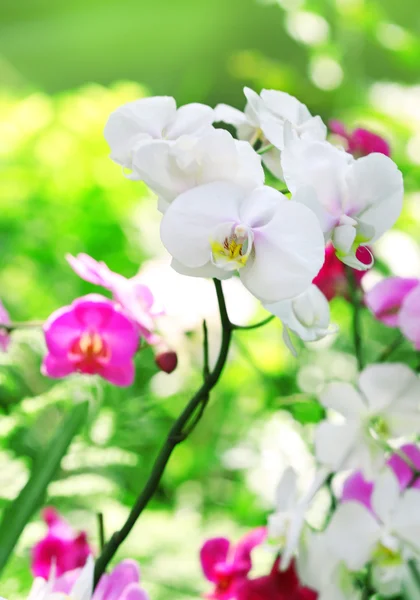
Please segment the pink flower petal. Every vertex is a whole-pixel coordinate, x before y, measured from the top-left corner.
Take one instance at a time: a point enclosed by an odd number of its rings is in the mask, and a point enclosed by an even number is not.
[[[387,141],[380,136],[372,132],[362,128],[358,128],[349,136],[349,152],[357,156],[365,156],[372,153],[380,153],[390,157],[391,153],[390,147]]]
[[[114,281],[114,277],[116,274],[111,271],[104,262],[99,262],[88,255],[83,253],[80,253],[75,257],[70,254],[66,254],[66,259],[75,273],[84,280],[99,286],[105,287],[107,289],[111,289]]]
[[[405,296],[402,305],[399,316],[399,324],[402,332],[408,339],[412,341],[416,349],[420,351],[420,285],[417,285],[412,291]]]
[[[254,548],[264,542],[267,536],[267,531],[265,527],[261,527],[252,531],[239,541],[235,549],[233,563],[239,567],[249,572],[252,566],[251,557],[251,553]]]
[[[45,338],[48,350],[57,358],[63,358],[67,357],[69,348],[76,339],[80,336],[82,329],[81,325],[74,313],[72,306],[66,306],[52,313],[45,323],[44,328]]]
[[[117,386],[122,387],[127,387],[133,384],[135,373],[134,363],[130,360],[129,362],[115,366],[111,365],[103,365],[98,372],[103,378],[107,380],[111,383]]]
[[[372,510],[371,499],[374,487],[373,483],[366,480],[361,472],[357,471],[347,478],[344,484],[342,492],[341,501],[344,502],[356,501],[363,505],[370,510]]]
[[[376,286],[365,295],[365,303],[375,316],[379,320],[391,327],[397,327],[399,323],[399,314],[403,303],[410,292],[419,285],[420,281],[416,279],[408,279],[397,277],[392,277],[379,282]],[[410,321],[409,326],[412,326]]]
[[[100,331],[106,328],[115,311],[115,304],[110,300],[98,294],[89,294],[74,301],[71,306],[74,312],[74,315],[84,329],[88,329]]]
[[[388,460],[387,464],[391,467],[398,479],[401,489],[404,489],[408,486],[412,479],[413,473],[409,465],[399,455],[395,454]],[[399,450],[406,455],[410,459],[417,469],[420,469],[420,449],[414,444],[405,444]],[[418,488],[420,485],[420,480],[417,480],[412,487]]]
[[[106,329],[104,326],[100,331],[101,337],[106,341],[111,351],[110,366],[118,366],[124,364],[131,359],[138,349],[139,345],[139,335],[136,327],[132,321],[116,309],[113,309],[113,312],[107,323]]]
[[[226,562],[227,560],[230,544],[229,539],[220,537],[207,540],[202,547],[200,553],[201,566],[204,574],[207,579],[212,582],[217,583],[217,574],[215,569],[217,564]]]
[[[138,584],[131,584],[126,587],[121,595],[117,600],[150,600],[150,598],[146,591],[141,588]]]
[[[74,364],[65,358],[57,358],[51,354],[44,357],[41,369],[42,374],[47,377],[54,378],[52,379],[65,377],[76,371]]]

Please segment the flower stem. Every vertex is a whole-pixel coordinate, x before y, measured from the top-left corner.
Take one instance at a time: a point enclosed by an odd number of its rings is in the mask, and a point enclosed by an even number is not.
[[[362,348],[361,321],[361,304],[357,285],[353,269],[347,266],[346,267],[346,273],[349,286],[349,293],[351,302],[353,306],[353,316],[352,325],[355,354],[359,371],[361,371],[364,367],[364,362]]]
[[[257,149],[257,154],[262,155],[274,148],[274,145],[272,144],[268,144],[268,145],[261,147],[258,151]]]
[[[126,521],[120,530],[115,532],[103,549],[95,564],[95,587],[107,566],[131,531],[137,520],[149,503],[157,489],[169,460],[176,446],[185,440],[199,421],[207,404],[210,391],[215,387],[221,375],[227,359],[233,330],[227,311],[221,283],[219,280],[214,280],[218,302],[222,331],[222,339],[218,357],[215,366],[204,379],[203,384],[190,400],[170,430],[153,466],[150,476],[132,508]]]
[[[232,324],[232,328],[235,330],[243,331],[244,330],[251,330],[259,328],[267,324],[272,321],[275,317],[275,315],[270,315],[270,316],[261,321],[254,324],[242,326],[243,325],[238,325]]]
[[[15,322],[7,324],[1,323],[0,326],[0,330],[4,330],[9,333],[13,332],[13,331],[21,329],[42,328],[44,324],[44,321],[36,320],[37,321]]]
[[[388,360],[388,359],[391,355],[401,344],[404,340],[404,337],[400,332],[395,339],[381,352],[376,361],[377,362],[384,362]]]

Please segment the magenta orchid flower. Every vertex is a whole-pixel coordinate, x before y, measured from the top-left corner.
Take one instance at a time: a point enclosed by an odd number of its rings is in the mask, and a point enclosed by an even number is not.
[[[349,297],[349,284],[347,279],[345,266],[336,255],[335,247],[331,244],[327,244],[325,252],[325,260],[324,264],[313,282],[323,293],[329,301],[337,296]],[[356,253],[356,257],[362,262],[369,264],[371,260],[371,254],[365,247],[360,246]],[[360,271],[354,268],[354,276],[358,286],[367,271]]]
[[[101,578],[93,594],[91,600],[149,600],[149,596],[140,584],[140,570],[138,565],[135,561],[127,559],[118,564],[110,574],[104,574]],[[58,578],[54,584],[53,589],[53,593],[68,595],[71,591],[74,584],[80,576],[81,569],[77,569],[69,572]]]
[[[380,282],[365,295],[365,302],[376,318],[391,327],[399,327],[404,336],[413,343],[416,349],[420,351],[420,280],[411,278],[390,277]]]
[[[337,120],[332,120],[329,124],[330,132],[344,139],[346,146],[346,150],[356,157],[366,156],[372,153],[379,153],[390,157],[391,153],[390,147],[387,141],[382,137],[364,128],[358,128],[350,132],[347,131],[345,125],[341,122]]]
[[[81,253],[75,257],[69,254],[65,256],[72,269],[83,279],[95,285],[98,285],[112,292],[114,299],[124,310],[131,319],[138,325],[141,336],[145,338],[147,342],[153,344],[161,339],[154,334],[155,325],[154,318],[160,314],[154,307],[155,301],[151,290],[145,285],[140,282],[138,276],[128,279],[121,275],[110,270],[104,262],[97,261],[88,255]]]
[[[10,337],[8,331],[5,329],[1,329],[1,325],[10,325],[10,318],[8,313],[0,300],[0,350],[0,351],[7,352],[10,341]]]
[[[263,576],[258,578],[246,580],[239,589],[237,596],[237,600],[316,600],[318,594],[309,588],[303,587],[299,579],[293,561],[286,571],[279,571],[280,558],[277,558],[269,575]]]
[[[134,365],[133,358],[139,347],[139,334],[135,325],[113,301],[96,294],[91,294],[75,300],[71,305],[55,311],[47,320],[44,326],[44,330],[48,353],[44,359],[42,369],[43,374],[52,378],[61,378],[75,372],[90,374],[97,374],[115,385],[124,387],[132,384],[134,377]]]
[[[342,502],[347,502],[356,501],[372,511],[372,496],[374,488],[374,483],[366,479],[360,471],[356,471],[347,478],[344,484],[341,499]],[[387,462],[388,466],[391,468],[398,480],[401,491],[405,490],[408,487],[420,489],[420,478],[413,480],[413,473],[410,467],[399,454],[394,454]],[[401,452],[405,454],[417,469],[420,469],[420,450],[415,444],[407,444],[400,448]]]
[[[47,507],[43,512],[43,518],[48,528],[46,535],[33,547],[32,552],[31,569],[34,576],[48,579],[52,565],[55,565],[56,575],[59,577],[66,572],[84,566],[88,557],[92,552],[87,540],[86,532],[76,532],[64,518],[53,507]]]
[[[252,567],[251,554],[252,550],[257,546],[263,543],[266,538],[267,533],[265,528],[261,527],[254,530],[241,539],[237,545],[233,545],[227,538],[213,538],[206,541],[202,547],[200,553],[201,566],[204,574],[208,581],[214,583],[214,590],[206,595],[206,598],[217,600],[228,600],[236,598],[238,590],[245,580]]]

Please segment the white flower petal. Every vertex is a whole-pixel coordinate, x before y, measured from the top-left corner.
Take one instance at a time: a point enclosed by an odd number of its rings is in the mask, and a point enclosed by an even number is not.
[[[350,252],[356,237],[356,228],[351,225],[341,225],[334,228],[332,235],[331,240],[334,246],[339,253],[346,255]]]
[[[248,121],[245,114],[239,110],[229,105],[223,104],[218,104],[214,110],[214,122],[223,122],[237,127],[248,124]]]
[[[380,538],[381,529],[378,523],[374,517],[362,504],[355,502],[349,502],[339,506],[334,514],[328,527],[326,533],[328,544],[334,552],[337,558],[343,560],[349,569],[356,571],[362,568],[370,559],[373,551]]]
[[[210,261],[202,267],[194,268],[189,268],[184,265],[177,260],[173,259],[171,262],[171,267],[177,272],[182,275],[193,277],[210,278],[216,278],[222,280],[230,279],[233,275],[233,273],[228,271],[223,270],[217,267]]]
[[[324,262],[325,245],[324,240],[318,221],[313,213],[302,205],[287,200],[279,202],[277,209],[272,218],[268,223],[258,228],[254,228],[254,242],[255,254],[241,271],[240,276],[245,286],[257,297],[268,302],[274,302],[296,296],[308,287]]]
[[[314,188],[320,203],[330,213],[339,217],[342,213],[342,198],[343,178],[349,166],[354,160],[352,156],[336,148],[327,142],[300,140],[292,140],[285,148],[282,153],[282,166],[285,180],[289,189],[293,194],[300,186],[310,186]]]
[[[194,135],[198,136],[213,129],[211,125],[214,119],[214,113],[213,109],[206,105],[198,103],[190,103],[179,108],[176,113],[176,116],[164,132],[166,139],[174,140],[183,135]]]
[[[315,433],[315,454],[318,461],[323,465],[327,466],[332,470],[337,471],[354,466],[350,462],[353,457],[355,449],[360,442],[360,427],[357,423],[347,422],[341,425],[323,422],[317,426]]]
[[[389,523],[394,510],[397,506],[400,494],[400,489],[398,480],[393,471],[389,468],[386,468],[375,481],[372,497],[372,505],[374,512],[384,525]]]
[[[275,494],[275,505],[277,511],[284,511],[292,509],[296,505],[297,499],[297,473],[292,467],[288,467],[284,472],[277,486]]]
[[[362,397],[355,388],[351,384],[344,382],[331,382],[324,387],[319,397],[320,401],[325,408],[333,409],[348,418],[355,419],[360,419],[366,412],[366,405]]]
[[[393,161],[388,157],[382,154],[374,153],[355,161],[347,173],[347,181],[352,211],[357,213],[360,218],[364,223],[373,227],[375,231],[375,235],[372,241],[376,240],[386,231],[394,225],[401,212],[404,192],[402,175]]]
[[[367,402],[371,411],[377,413],[388,408],[393,411],[402,411],[400,412],[419,410],[420,400],[420,381],[417,375],[407,366],[403,364],[393,363],[371,365],[364,369],[359,378],[359,387]]]
[[[266,168],[277,178],[282,181],[284,180],[283,173],[281,165],[281,155],[280,151],[276,148],[272,148],[272,149],[266,152],[262,156],[262,161]]]
[[[292,200],[305,205],[316,215],[319,221],[321,228],[324,233],[330,232],[335,225],[336,220],[321,204],[318,199],[315,188],[308,186],[303,186],[298,188],[292,196]]]
[[[71,595],[72,600],[91,600],[93,592],[94,568],[94,562],[92,556],[89,556],[86,563],[72,588]]]
[[[196,187],[180,195],[169,207],[163,217],[161,225],[161,240],[173,258],[189,268],[194,268],[206,266],[211,256],[210,240],[213,232],[220,223],[239,222],[239,209],[244,193],[242,189],[230,183],[217,182]]]
[[[114,111],[110,116],[104,130],[104,136],[111,149],[111,158],[119,164],[131,170],[131,152],[134,146],[140,139],[153,138],[157,139],[162,137],[163,130],[176,114],[176,103],[173,97],[160,97],[144,98],[125,104]]]
[[[408,543],[418,552],[420,552],[420,491],[417,489],[408,489],[404,494],[400,501],[392,522],[392,529],[395,534],[403,540]]]

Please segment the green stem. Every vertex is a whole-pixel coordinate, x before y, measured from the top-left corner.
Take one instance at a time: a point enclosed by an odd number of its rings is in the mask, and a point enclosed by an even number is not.
[[[193,426],[197,424],[203,413],[211,390],[215,387],[221,375],[227,359],[233,330],[228,315],[221,282],[218,280],[214,280],[218,302],[222,329],[222,339],[219,354],[214,368],[205,379],[199,390],[195,393],[171,428],[154,464],[149,478],[134,504],[126,521],[120,530],[114,533],[104,548],[96,562],[95,569],[95,587],[109,563],[129,534],[140,516],[154,495],[160,483],[161,479],[172,453],[178,444],[185,440],[192,430],[187,426],[198,410],[198,415],[193,421]]]
[[[242,326],[240,325],[234,325],[233,323],[232,328],[235,330],[241,331],[248,330],[253,330],[261,327],[267,324],[273,320],[274,318],[275,320],[275,315],[270,315],[270,316],[263,320],[254,324]]]
[[[38,321],[16,322],[8,324],[2,323],[0,325],[0,330],[4,330],[9,333],[13,332],[13,331],[21,329],[42,328],[45,322],[40,320]]]
[[[346,267],[346,272],[349,289],[350,299],[353,306],[353,316],[352,325],[355,354],[359,371],[361,371],[364,367],[364,362],[362,348],[361,321],[361,306],[358,288],[353,269],[347,266]]]
[[[404,337],[400,332],[397,337],[393,340],[390,345],[385,348],[378,357],[376,361],[377,362],[384,362],[388,360],[388,359],[391,355],[401,344],[404,340]]]

